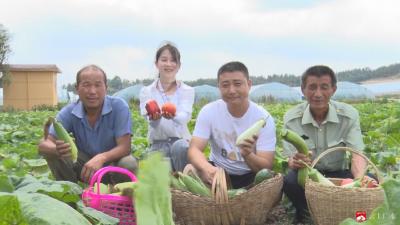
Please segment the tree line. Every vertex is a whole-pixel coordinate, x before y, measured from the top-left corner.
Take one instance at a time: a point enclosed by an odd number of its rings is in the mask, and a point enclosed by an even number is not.
[[[383,78],[399,75],[400,77],[400,63],[387,66],[383,66],[373,70],[367,67],[365,68],[342,71],[337,73],[338,81],[347,81],[357,83],[372,79]],[[267,76],[250,76],[250,78],[253,82],[253,85],[255,85],[273,82],[277,82],[285,84],[292,87],[300,86],[301,82],[300,76],[291,74],[275,74]],[[148,85],[152,83],[154,79],[144,79],[142,80],[138,79],[131,81],[125,79],[121,79],[119,76],[115,76],[115,77],[111,79],[107,79],[108,89],[109,94],[112,94],[120,90],[130,86],[140,84],[144,85]],[[217,78],[202,78],[192,81],[183,81],[187,84],[194,87],[195,86],[204,85],[217,86]],[[75,91],[75,84],[69,84],[63,86],[69,91]]]

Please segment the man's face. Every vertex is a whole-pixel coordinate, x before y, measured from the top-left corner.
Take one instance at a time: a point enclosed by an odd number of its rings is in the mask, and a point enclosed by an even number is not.
[[[244,103],[244,102],[248,100],[249,92],[251,85],[251,81],[247,79],[243,72],[237,71],[232,72],[226,72],[222,73],[219,77],[218,84],[221,94],[222,99],[229,105],[240,105]]]
[[[330,75],[324,75],[320,77],[314,76],[308,76],[304,87],[302,87],[302,91],[305,97],[310,105],[310,107],[313,112],[322,111],[328,109],[328,105],[331,97],[336,91],[336,86],[332,86],[332,81]]]
[[[80,99],[87,110],[101,110],[104,100],[106,93],[107,87],[104,81],[104,75],[101,71],[94,69],[89,68],[81,72],[80,77],[79,75],[80,80],[79,84],[76,88]]]

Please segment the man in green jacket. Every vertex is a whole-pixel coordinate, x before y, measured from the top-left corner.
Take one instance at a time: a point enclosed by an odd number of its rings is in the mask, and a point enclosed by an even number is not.
[[[300,135],[305,141],[311,152],[310,156],[299,153],[290,143],[283,142],[284,154],[289,157],[288,165],[289,171],[284,180],[284,192],[292,202],[296,209],[296,221],[303,222],[307,214],[307,205],[304,190],[297,182],[297,170],[304,167],[301,161],[311,164],[312,159],[316,157],[329,148],[341,146],[346,146],[356,150],[362,151],[364,148],[360,126],[358,111],[350,105],[330,100],[337,88],[336,84],[337,80],[334,72],[329,67],[317,65],[306,70],[302,77],[301,89],[307,101],[298,105],[286,112],[284,119],[284,127],[293,131]],[[363,176],[366,165],[365,160],[360,156],[352,153],[351,168],[348,168],[345,151],[336,151],[322,158],[315,167],[325,176],[328,177],[351,178],[357,178]]]

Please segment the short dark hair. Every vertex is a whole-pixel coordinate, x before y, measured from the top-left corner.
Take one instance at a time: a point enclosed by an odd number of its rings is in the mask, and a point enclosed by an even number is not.
[[[301,80],[302,81],[301,86],[303,88],[305,88],[306,84],[306,81],[309,76],[314,76],[319,77],[323,76],[328,75],[331,77],[331,83],[332,87],[335,87],[337,83],[337,79],[335,74],[333,70],[327,66],[323,65],[316,65],[307,69],[303,74]]]
[[[107,84],[107,78],[106,74],[103,69],[102,70],[99,66],[92,64],[85,66],[78,71],[76,75],[76,86],[78,86],[80,82],[80,74],[84,71],[89,69],[96,70],[100,71],[104,76],[104,82],[106,86]]]
[[[249,73],[247,67],[242,63],[238,61],[231,61],[233,62],[229,62],[220,67],[219,71],[218,69],[217,80],[219,80],[221,74],[227,72],[234,72],[238,71],[243,73],[245,75],[246,79],[249,79]]]
[[[174,61],[179,65],[181,64],[180,57],[181,59],[180,53],[176,46],[169,42],[166,43],[166,44],[161,47],[157,50],[156,55],[155,61],[156,63],[159,59],[161,55],[164,50],[168,50],[171,54]]]

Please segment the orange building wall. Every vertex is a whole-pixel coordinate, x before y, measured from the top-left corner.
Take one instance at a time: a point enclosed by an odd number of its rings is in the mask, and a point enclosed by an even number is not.
[[[3,102],[4,108],[12,108],[16,109],[29,110],[38,105],[47,105],[52,106],[57,105],[58,101],[57,97],[56,80],[56,72],[21,72],[11,71],[11,83],[8,85],[4,85],[3,90]]]

